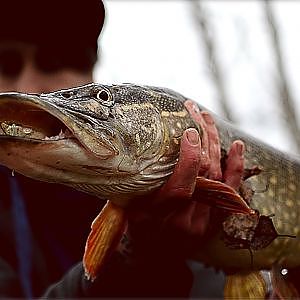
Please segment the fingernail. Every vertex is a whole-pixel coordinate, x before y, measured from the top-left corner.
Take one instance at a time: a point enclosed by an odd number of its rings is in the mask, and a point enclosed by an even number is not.
[[[199,107],[198,107],[194,102],[192,107],[195,113],[200,113]]]
[[[197,145],[199,142],[199,135],[195,128],[189,128],[186,133],[187,133],[187,138],[190,144],[195,145]]]
[[[242,156],[244,153],[244,147],[243,143],[239,142],[237,143],[236,144],[236,148],[239,155]]]
[[[192,100],[188,100],[184,102],[185,107],[189,110],[194,111],[192,112],[199,113],[200,111],[198,105],[193,101]]]

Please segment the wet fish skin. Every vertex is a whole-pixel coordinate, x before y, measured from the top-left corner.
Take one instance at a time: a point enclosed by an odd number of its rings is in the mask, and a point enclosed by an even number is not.
[[[187,98],[169,89],[128,84],[114,85],[91,84],[86,86],[40,95],[29,95],[16,93],[0,94],[0,122],[11,123],[28,128],[34,127],[32,132],[42,132],[35,127],[44,127],[35,120],[34,126],[29,122],[22,124],[23,120],[31,119],[29,113],[26,119],[23,115],[20,120],[12,114],[7,120],[8,103],[19,108],[29,107],[45,111],[59,119],[74,135],[73,139],[44,141],[40,139],[8,136],[4,134],[0,137],[0,163],[28,176],[46,181],[63,183],[100,197],[108,198],[122,206],[126,205],[132,196],[148,193],[162,185],[171,173],[177,161],[181,135],[186,128],[193,127],[201,131],[191,118],[183,105]],[[299,182],[300,166],[298,158],[285,154],[246,134],[214,115],[219,132],[223,149],[228,149],[232,142],[237,139],[243,140],[246,146],[245,157],[247,169],[258,165],[262,170],[261,174],[247,179],[255,193],[250,205],[264,215],[271,215],[277,232],[283,234],[296,235],[295,239],[277,237],[268,247],[253,252],[253,267],[261,269],[277,264],[287,267],[294,267],[300,264],[299,220],[300,210],[300,189]],[[250,255],[247,249],[234,250],[227,248],[218,233],[196,254],[195,258],[220,268],[250,268]],[[47,160],[50,165],[60,161],[66,161],[49,172],[47,168],[39,166]],[[27,148],[32,152],[30,157],[21,156]],[[15,159],[8,159],[8,151]],[[17,160],[18,155],[23,159]],[[68,151],[73,154],[68,156]]]

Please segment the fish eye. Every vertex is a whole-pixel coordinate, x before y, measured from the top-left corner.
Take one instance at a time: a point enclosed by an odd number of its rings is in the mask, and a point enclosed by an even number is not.
[[[101,100],[106,101],[110,100],[110,97],[107,91],[103,90],[102,90],[98,92],[96,96],[97,98],[97,99]]]

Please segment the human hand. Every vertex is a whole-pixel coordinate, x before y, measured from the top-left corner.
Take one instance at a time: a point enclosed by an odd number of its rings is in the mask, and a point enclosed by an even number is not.
[[[193,196],[197,177],[202,176],[214,180],[221,180],[235,189],[239,187],[243,174],[243,158],[244,146],[241,141],[235,141],[230,148],[225,169],[222,174],[220,161],[221,157],[218,133],[213,120],[209,113],[199,111],[198,107],[191,101],[187,101],[185,105],[196,122],[201,126],[203,133],[201,140],[196,130],[191,128],[185,131],[182,138],[179,160],[172,175],[163,187],[146,198],[129,211],[129,220],[128,233],[132,241],[132,245],[135,255],[148,256],[166,258],[180,257],[185,258],[202,244],[210,219],[210,207],[205,204],[193,201]]]

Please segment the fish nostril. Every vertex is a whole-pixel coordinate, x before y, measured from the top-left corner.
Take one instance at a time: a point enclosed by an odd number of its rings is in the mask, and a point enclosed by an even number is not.
[[[77,92],[75,91],[65,91],[67,92],[63,92],[60,94],[63,98],[67,99],[71,99],[70,98],[77,95]]]
[[[65,92],[61,94],[62,96],[63,97],[67,99],[71,98],[72,94],[69,92]]]

